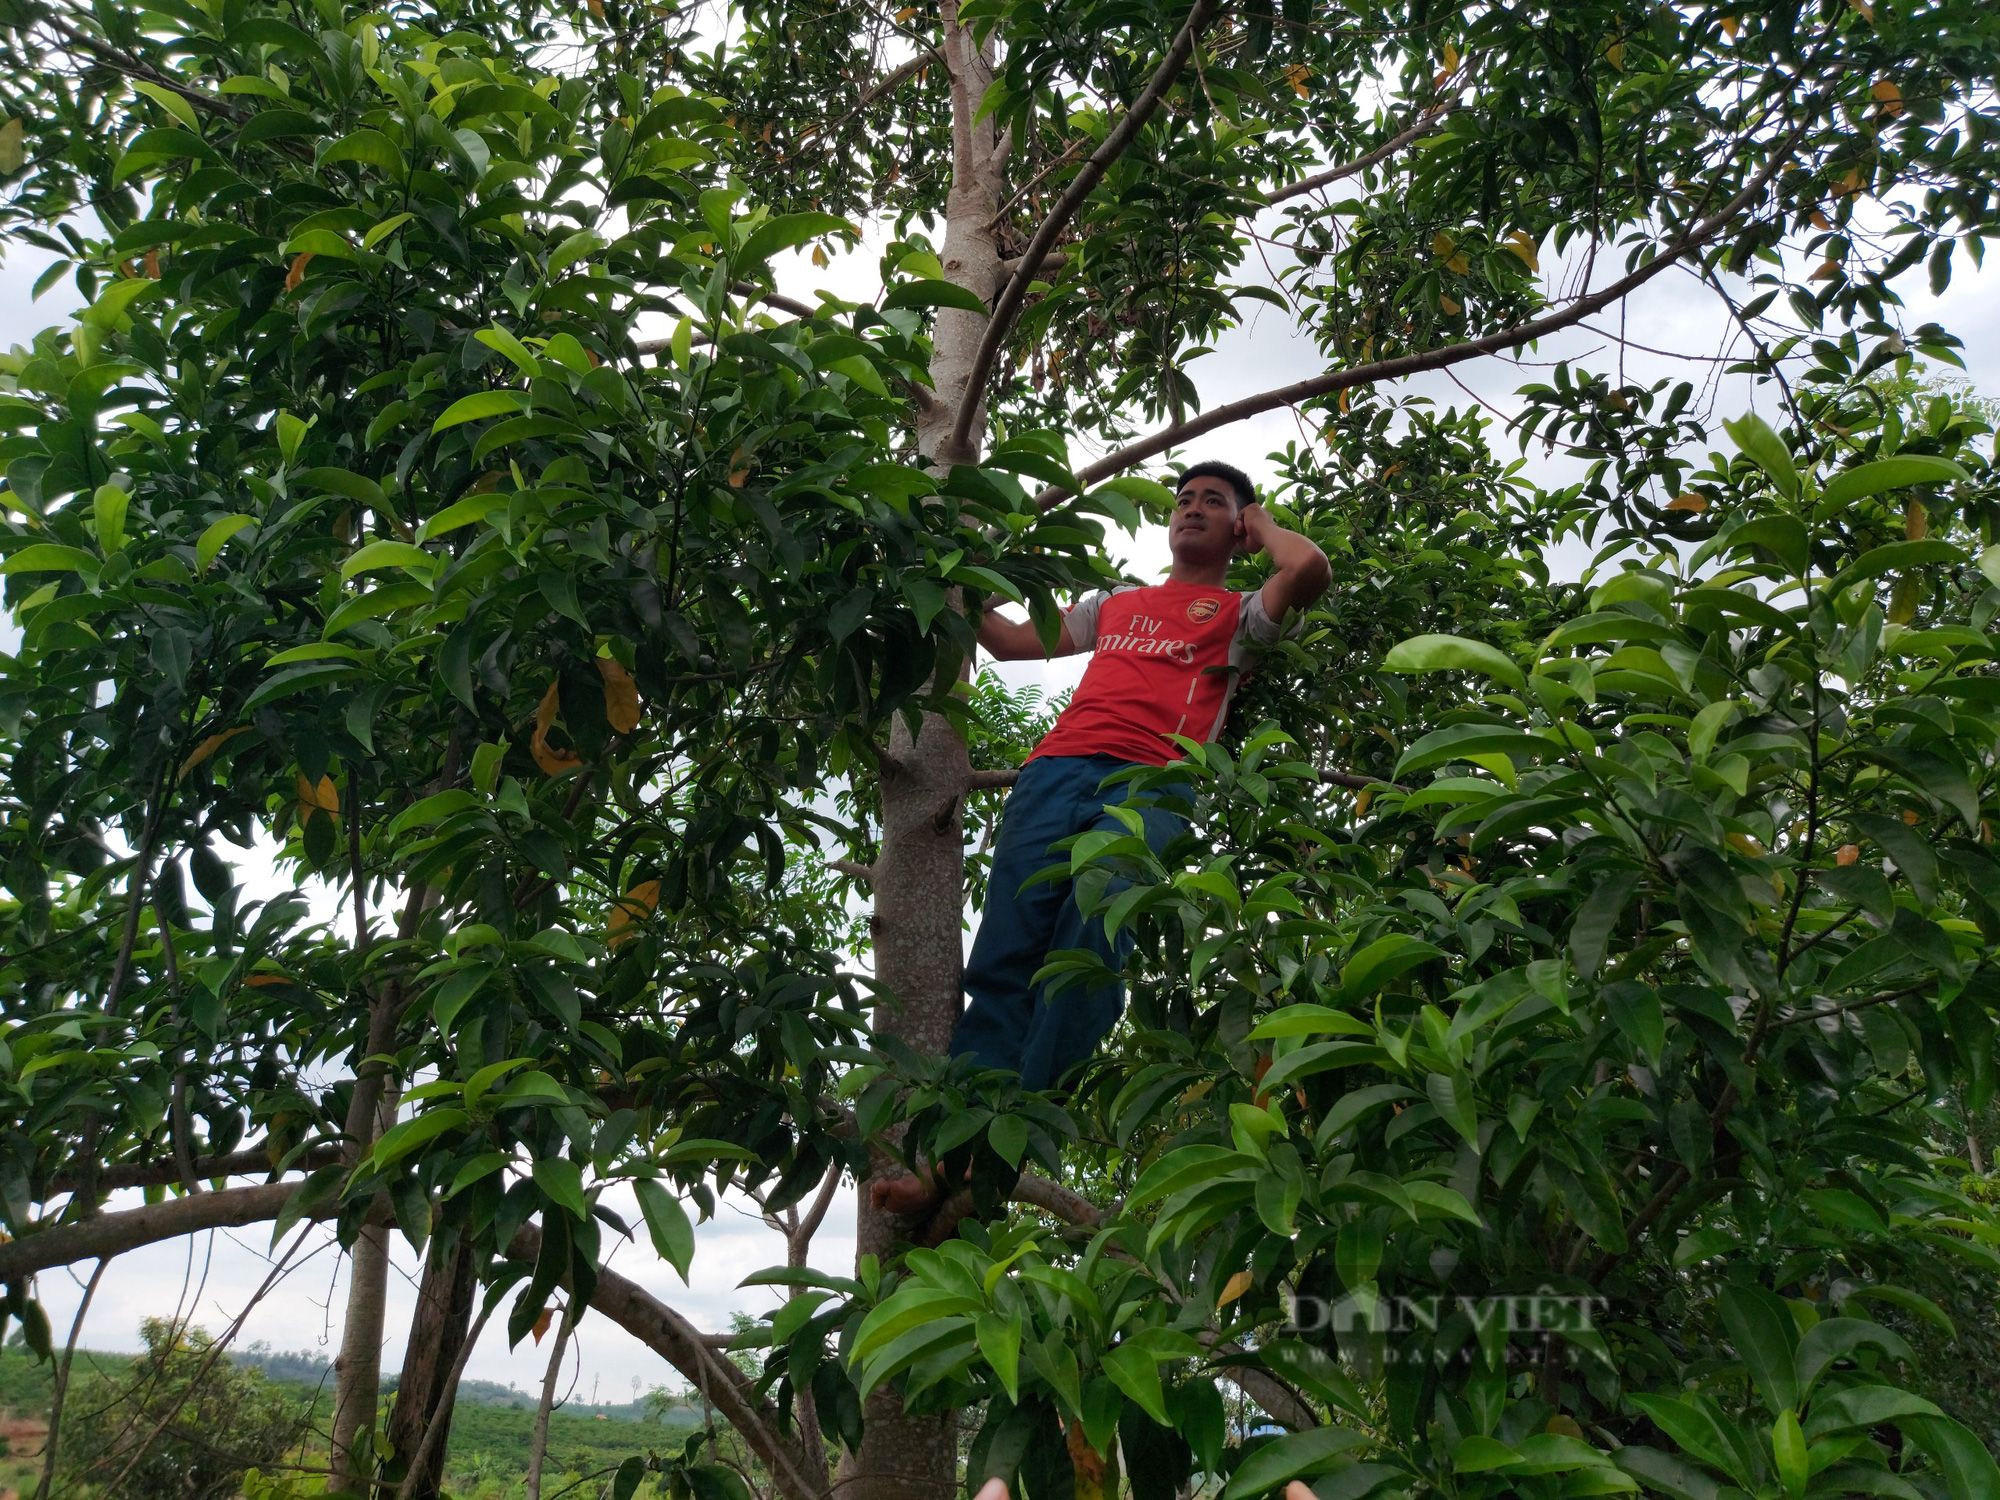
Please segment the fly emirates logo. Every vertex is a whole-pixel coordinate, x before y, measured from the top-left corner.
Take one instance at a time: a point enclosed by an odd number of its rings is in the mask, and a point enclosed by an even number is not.
[[[1127,623],[1126,633],[1100,635],[1095,649],[1163,657],[1193,666],[1195,659],[1195,646],[1189,641],[1165,637],[1160,633],[1168,627],[1168,621],[1135,613]]]

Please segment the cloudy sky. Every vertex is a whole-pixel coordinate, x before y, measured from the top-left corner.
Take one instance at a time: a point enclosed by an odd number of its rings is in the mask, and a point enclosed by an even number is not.
[[[131,1349],[142,1316],[182,1313],[214,1332],[227,1327],[266,1277],[268,1248],[263,1233],[251,1230],[149,1248],[114,1263],[99,1290],[82,1342],[89,1348]],[[701,1229],[692,1285],[686,1286],[643,1245],[614,1249],[610,1261],[711,1332],[727,1329],[732,1310],[770,1307],[773,1294],[737,1285],[751,1270],[783,1262],[782,1245],[745,1203],[734,1203]],[[1681,356],[1626,352],[1628,378],[1706,380],[1714,366],[1688,356],[1726,353],[1730,328],[1712,291],[1678,269],[1651,281],[1624,310],[1628,338]],[[287,1277],[250,1313],[239,1340],[332,1355],[338,1346],[345,1266],[323,1230],[311,1230]],[[1252,319],[1194,367],[1205,404],[1211,406],[1313,374],[1322,368],[1311,343],[1294,336],[1279,311],[1252,302]],[[1963,259],[1945,298],[1931,299],[1918,272],[1904,289],[1910,326],[1935,318],[1965,341],[1968,372],[1980,390],[2000,394],[2000,277],[1970,273]],[[1501,420],[1518,409],[1514,392],[1559,357],[1616,359],[1610,338],[1575,328],[1516,360],[1490,359],[1408,383],[1441,406],[1479,401]],[[563,1380],[574,1400],[628,1401],[636,1388],[682,1384],[655,1356],[603,1319],[587,1319]],[[0,269],[0,345],[25,342],[41,327],[64,320],[77,301],[67,281],[32,304],[28,291],[49,257],[15,246]],[[1268,455],[1303,434],[1294,415],[1280,410],[1204,439],[1182,458],[1223,457],[1265,482],[1276,474]],[[819,285],[851,298],[875,295],[876,254],[866,246],[823,272],[796,260],[784,274],[782,290],[807,299]],[[534,1389],[541,1381],[547,1353],[527,1343],[509,1352],[497,1321],[470,1362],[468,1375]],[[397,1369],[414,1294],[415,1259],[399,1238],[384,1370]],[[815,1262],[837,1272],[852,1266],[852,1194],[843,1194],[820,1234]],[[1049,664],[1011,664],[999,670],[1010,682],[1058,689],[1075,684],[1084,658]],[[1141,580],[1160,576],[1167,561],[1163,538],[1157,532],[1117,544],[1121,563]],[[61,1337],[78,1303],[78,1285],[65,1273],[49,1273],[40,1289]],[[1714,416],[1733,416],[1753,404],[1747,385],[1740,380],[1717,391]],[[1529,472],[1548,483],[1564,483],[1570,471],[1534,451]],[[249,876],[264,896],[290,885],[290,879],[267,864]],[[1563,572],[1577,575],[1590,563],[1589,549],[1575,544],[1558,559]],[[1599,329],[1618,330],[1620,315],[1616,308],[1594,320]],[[636,1224],[633,1205],[614,1196],[613,1204]]]

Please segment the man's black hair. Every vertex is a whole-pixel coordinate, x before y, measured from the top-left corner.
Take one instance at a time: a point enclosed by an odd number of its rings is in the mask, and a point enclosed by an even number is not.
[[[1229,464],[1217,461],[1205,461],[1193,465],[1182,472],[1175,486],[1176,493],[1191,480],[1200,477],[1212,477],[1222,480],[1236,492],[1238,508],[1257,503],[1258,497],[1254,484],[1244,472]]]

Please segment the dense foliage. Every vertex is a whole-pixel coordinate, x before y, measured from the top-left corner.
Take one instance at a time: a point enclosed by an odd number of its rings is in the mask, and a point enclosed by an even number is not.
[[[1993,1404],[1939,1370],[1991,1331],[2000,1231],[1988,1182],[2000,877],[1991,849],[2000,574],[1992,436],[1971,405],[1923,387],[1913,357],[1954,358],[1946,330],[1904,325],[1893,284],[1920,264],[1938,289],[1993,227],[1995,16],[1978,4],[1397,9],[969,5],[875,17],[786,4],[735,11],[728,46],[694,9],[157,2],[0,12],[9,233],[63,257],[43,283],[81,295],[77,319],[6,357],[0,566],[20,645],[2,664],[0,1268],[124,1223],[105,1195],[142,1187],[193,1228],[204,1179],[271,1173],[293,1187],[235,1219],[392,1221],[417,1248],[467,1247],[511,1340],[600,1289],[607,1235],[640,1234],[686,1275],[694,1218],[739,1189],[800,1237],[735,1421],[789,1500],[826,1492],[826,1441],[854,1453],[888,1388],[913,1415],[975,1413],[966,1479],[1004,1473],[1034,1500],[1098,1500],[1125,1474],[1138,1500],[1165,1500],[1202,1472],[1244,1500],[1306,1475],[1325,1500],[1371,1495],[2000,1496]],[[1023,749],[1041,705],[959,682],[982,597],[1016,598],[1051,632],[1061,599],[1114,576],[1103,542],[1164,498],[1131,449],[1072,473],[1069,439],[1122,440],[1142,416],[1205,421],[1185,366],[1254,304],[1277,303],[1327,353],[1328,377],[1263,401],[1311,412],[1276,500],[1334,556],[1338,590],[1262,663],[1223,744],[1190,747],[1192,832],[1156,858],[1137,837],[1089,836],[1068,851],[1082,900],[1140,939],[1129,1025],[1066,1096],[1037,1096],[871,1031],[870,944],[848,876],[893,859],[889,807],[914,778],[885,746],[929,715],[992,781]],[[1712,393],[1563,366],[1528,388],[1516,462],[1486,418],[1369,389],[1376,380],[1509,347],[1678,265],[1715,287],[1742,328],[1762,418],[1718,426]],[[970,1173],[973,1216],[832,1276],[809,1266],[808,1195],[900,1155]],[[773,258],[850,247],[867,220],[890,223],[877,300],[773,301]],[[344,895],[337,924],[243,889],[232,853],[264,843]],[[745,1483],[706,1432],[648,1463],[671,1494],[731,1500]],[[1052,235],[1028,233],[1122,117],[1163,100]],[[1551,582],[1545,551],[1579,532],[1605,549],[1582,587]],[[1232,1379],[1289,1435],[1230,1433],[1215,1379]],[[973,289],[950,235],[996,254],[1054,253]],[[1024,1163],[1089,1190],[1009,1218]],[[26,1271],[6,1270],[8,1313],[49,1344]],[[991,407],[931,392],[991,356]],[[980,463],[930,465],[955,414]],[[942,838],[973,783],[918,813]],[[1346,161],[1342,202],[1294,180]],[[1573,484],[1534,467],[1558,446],[1584,467]]]

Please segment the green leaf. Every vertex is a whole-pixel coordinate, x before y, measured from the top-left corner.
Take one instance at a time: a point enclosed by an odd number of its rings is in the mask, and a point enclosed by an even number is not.
[[[503,354],[525,375],[531,378],[541,373],[541,364],[519,339],[496,323],[489,328],[476,331],[474,336],[481,343]]]
[[[98,559],[82,549],[53,543],[34,543],[11,554],[0,565],[0,575],[34,572],[76,572],[94,578],[99,570]]]
[[[190,130],[198,134],[200,130],[200,121],[191,103],[183,96],[158,84],[139,79],[132,79],[130,85],[134,91],[158,103]]]
[[[1106,1352],[1101,1361],[1102,1370],[1122,1392],[1157,1422],[1166,1425],[1171,1420],[1166,1411],[1163,1385],[1159,1373],[1157,1360],[1143,1347],[1127,1341]]]
[[[462,1109],[447,1108],[427,1111],[394,1126],[378,1138],[367,1159],[367,1166],[376,1169],[383,1169],[448,1131],[463,1128],[470,1123],[470,1116]]]
[[[1968,472],[1959,464],[1943,457],[1907,454],[1861,464],[1843,471],[1830,480],[1823,490],[1818,515],[1828,516],[1860,499],[1921,484],[1942,483],[1970,478]]]
[[[1759,547],[1774,553],[1793,576],[1804,576],[1810,565],[1810,537],[1803,523],[1793,516],[1775,515],[1753,520],[1729,535],[1729,545],[1735,549]]]
[[[1838,1359],[1851,1356],[1858,1347],[1873,1347],[1910,1366],[1915,1366],[1915,1356],[1906,1342],[1890,1330],[1864,1319],[1836,1316],[1818,1322],[1799,1339],[1793,1359],[1800,1396],[1808,1395],[1821,1376]]]
[[[1739,1357],[1743,1360],[1768,1408],[1774,1411],[1798,1408],[1803,1393],[1794,1358],[1800,1342],[1797,1325],[1783,1299],[1760,1287],[1734,1284],[1721,1288],[1716,1304]]]
[[[1023,1325],[1018,1317],[1004,1318],[991,1314],[981,1314],[975,1321],[976,1337],[980,1353],[997,1376],[1011,1401],[1018,1403],[1018,1371]]]
[[[1780,436],[1760,417],[1753,413],[1722,424],[1741,451],[1763,471],[1787,500],[1796,500],[1799,493],[1799,478],[1790,450]]]
[[[1350,957],[1339,973],[1343,994],[1350,1000],[1365,999],[1421,963],[1443,956],[1443,950],[1434,945],[1404,934],[1393,934],[1374,941]]]
[[[455,401],[434,423],[431,431],[435,434],[467,422],[522,412],[527,400],[521,392],[497,390],[472,394]]]
[[[695,1242],[692,1224],[678,1199],[656,1180],[643,1178],[634,1180],[633,1187],[657,1254],[675,1268],[684,1283],[688,1282]]]
[[[124,489],[115,484],[108,483],[97,487],[92,500],[93,528],[100,547],[107,557],[123,548],[125,541],[125,524],[130,500]]]
[[[1441,1117],[1476,1150],[1479,1146],[1477,1113],[1473,1089],[1469,1080],[1433,1071],[1426,1079],[1426,1092]]]
[[[1237,1467],[1219,1500],[1238,1500],[1277,1489],[1294,1478],[1320,1470],[1368,1441],[1363,1435],[1339,1427],[1327,1426],[1285,1436],[1254,1451]]]
[[[1984,1444],[1967,1428],[1947,1416],[1908,1416],[1899,1419],[1897,1425],[1918,1443],[1942,1471],[1952,1500],[2000,1500],[2000,1468]]]
[[[1808,1478],[1808,1461],[1806,1440],[1795,1413],[1788,1409],[1779,1414],[1772,1428],[1771,1439],[1775,1472],[1787,1495],[1793,1500],[1803,1500]]]
[[[989,312],[987,305],[972,291],[948,281],[927,279],[901,282],[895,285],[884,298],[881,305],[885,309],[937,307],[952,307],[984,316]]]
[[[859,232],[848,220],[820,212],[804,212],[775,216],[756,228],[735,256],[735,264],[741,269],[762,263],[781,251],[830,234],[858,238]]]
[[[322,634],[329,639],[355,624],[431,601],[433,590],[430,584],[411,580],[391,583],[343,602],[327,619]]]
[[[532,1167],[532,1176],[535,1183],[552,1202],[566,1209],[579,1220],[588,1220],[589,1208],[584,1194],[581,1170],[578,1164],[565,1158],[554,1157],[537,1160]]]
[[[1880,577],[1888,573],[1941,564],[1957,565],[1967,561],[1967,554],[1951,544],[1935,538],[1921,540],[1894,542],[1872,549],[1842,569],[1828,585],[1829,592],[1836,595],[1861,581]]]
[[[341,581],[350,581],[359,574],[379,568],[400,567],[413,569],[429,573],[437,568],[440,558],[412,544],[393,540],[384,540],[367,544],[350,556],[341,569]]]
[[[1525,677],[1517,663],[1497,648],[1486,643],[1451,635],[1427,634],[1404,640],[1390,650],[1383,662],[1385,670],[1409,673],[1454,670],[1469,671],[1497,679],[1518,691],[1525,688]]]
[[[326,147],[319,157],[319,165],[323,167],[336,162],[349,162],[377,168],[400,181],[407,176],[407,164],[401,150],[382,132],[372,129],[362,129],[345,136]]]

